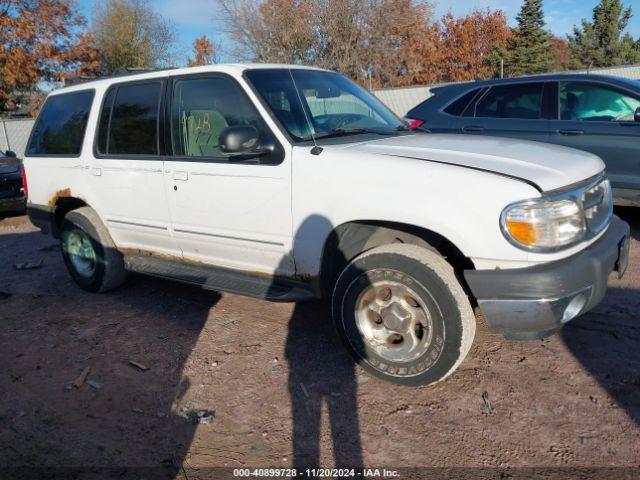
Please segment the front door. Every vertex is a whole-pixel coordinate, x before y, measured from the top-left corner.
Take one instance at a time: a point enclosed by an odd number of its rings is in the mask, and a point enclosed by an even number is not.
[[[551,135],[550,142],[587,151],[599,156],[605,162],[607,173],[614,187],[620,189],[640,189],[640,123],[634,121],[634,113],[640,105],[640,97],[612,86],[600,83],[582,82],[560,82],[559,94],[560,114],[559,119],[551,122]]]
[[[165,163],[165,184],[171,212],[173,235],[181,249],[185,259],[244,271],[291,276],[294,272],[291,250],[292,228],[290,146],[285,151],[237,81],[220,73],[204,75],[177,77],[170,82],[170,99],[167,112],[172,156],[167,157]],[[273,153],[253,156],[226,154],[219,146],[219,136],[225,128],[239,125],[256,127],[262,144],[273,146]]]

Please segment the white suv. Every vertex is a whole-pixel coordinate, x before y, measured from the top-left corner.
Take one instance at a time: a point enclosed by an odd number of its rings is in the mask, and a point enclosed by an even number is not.
[[[510,338],[527,339],[548,335],[602,301],[610,272],[624,273],[628,251],[629,226],[612,214],[611,190],[600,158],[576,150],[525,141],[412,132],[376,98],[341,75],[329,71],[295,66],[263,65],[218,65],[195,68],[159,71],[91,82],[55,91],[47,98],[32,132],[25,160],[29,215],[35,225],[61,239],[64,260],[73,279],[85,290],[101,293],[121,285],[127,269],[218,290],[278,301],[331,298],[333,320],[349,351],[364,368],[385,379],[410,385],[429,384],[445,378],[460,364],[470,349],[476,326],[473,308],[478,305],[489,327]]]

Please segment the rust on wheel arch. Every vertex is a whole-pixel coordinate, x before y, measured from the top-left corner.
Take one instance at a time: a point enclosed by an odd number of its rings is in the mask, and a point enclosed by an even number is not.
[[[50,207],[55,207],[57,204],[59,199],[62,198],[68,198],[72,197],[72,193],[70,189],[71,188],[66,187],[68,188],[61,189],[57,191],[56,192],[52,197],[48,203],[49,208]]]

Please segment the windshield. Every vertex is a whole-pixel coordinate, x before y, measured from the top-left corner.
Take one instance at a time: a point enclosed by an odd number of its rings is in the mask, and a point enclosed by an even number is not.
[[[376,98],[364,89],[341,75],[332,72],[301,69],[257,69],[245,71],[245,75],[258,93],[271,109],[275,116],[295,141],[305,141],[323,138],[371,133],[382,134],[393,134],[404,128],[404,123]]]

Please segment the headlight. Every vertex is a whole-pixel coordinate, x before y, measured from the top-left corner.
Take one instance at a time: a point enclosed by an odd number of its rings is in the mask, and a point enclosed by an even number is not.
[[[503,212],[501,218],[501,226],[504,234],[509,241],[520,248],[532,251],[547,252],[557,250],[579,242],[585,237],[586,227],[585,217],[581,207],[577,202],[571,199],[552,200],[546,199],[541,199],[522,202],[510,205]]]

